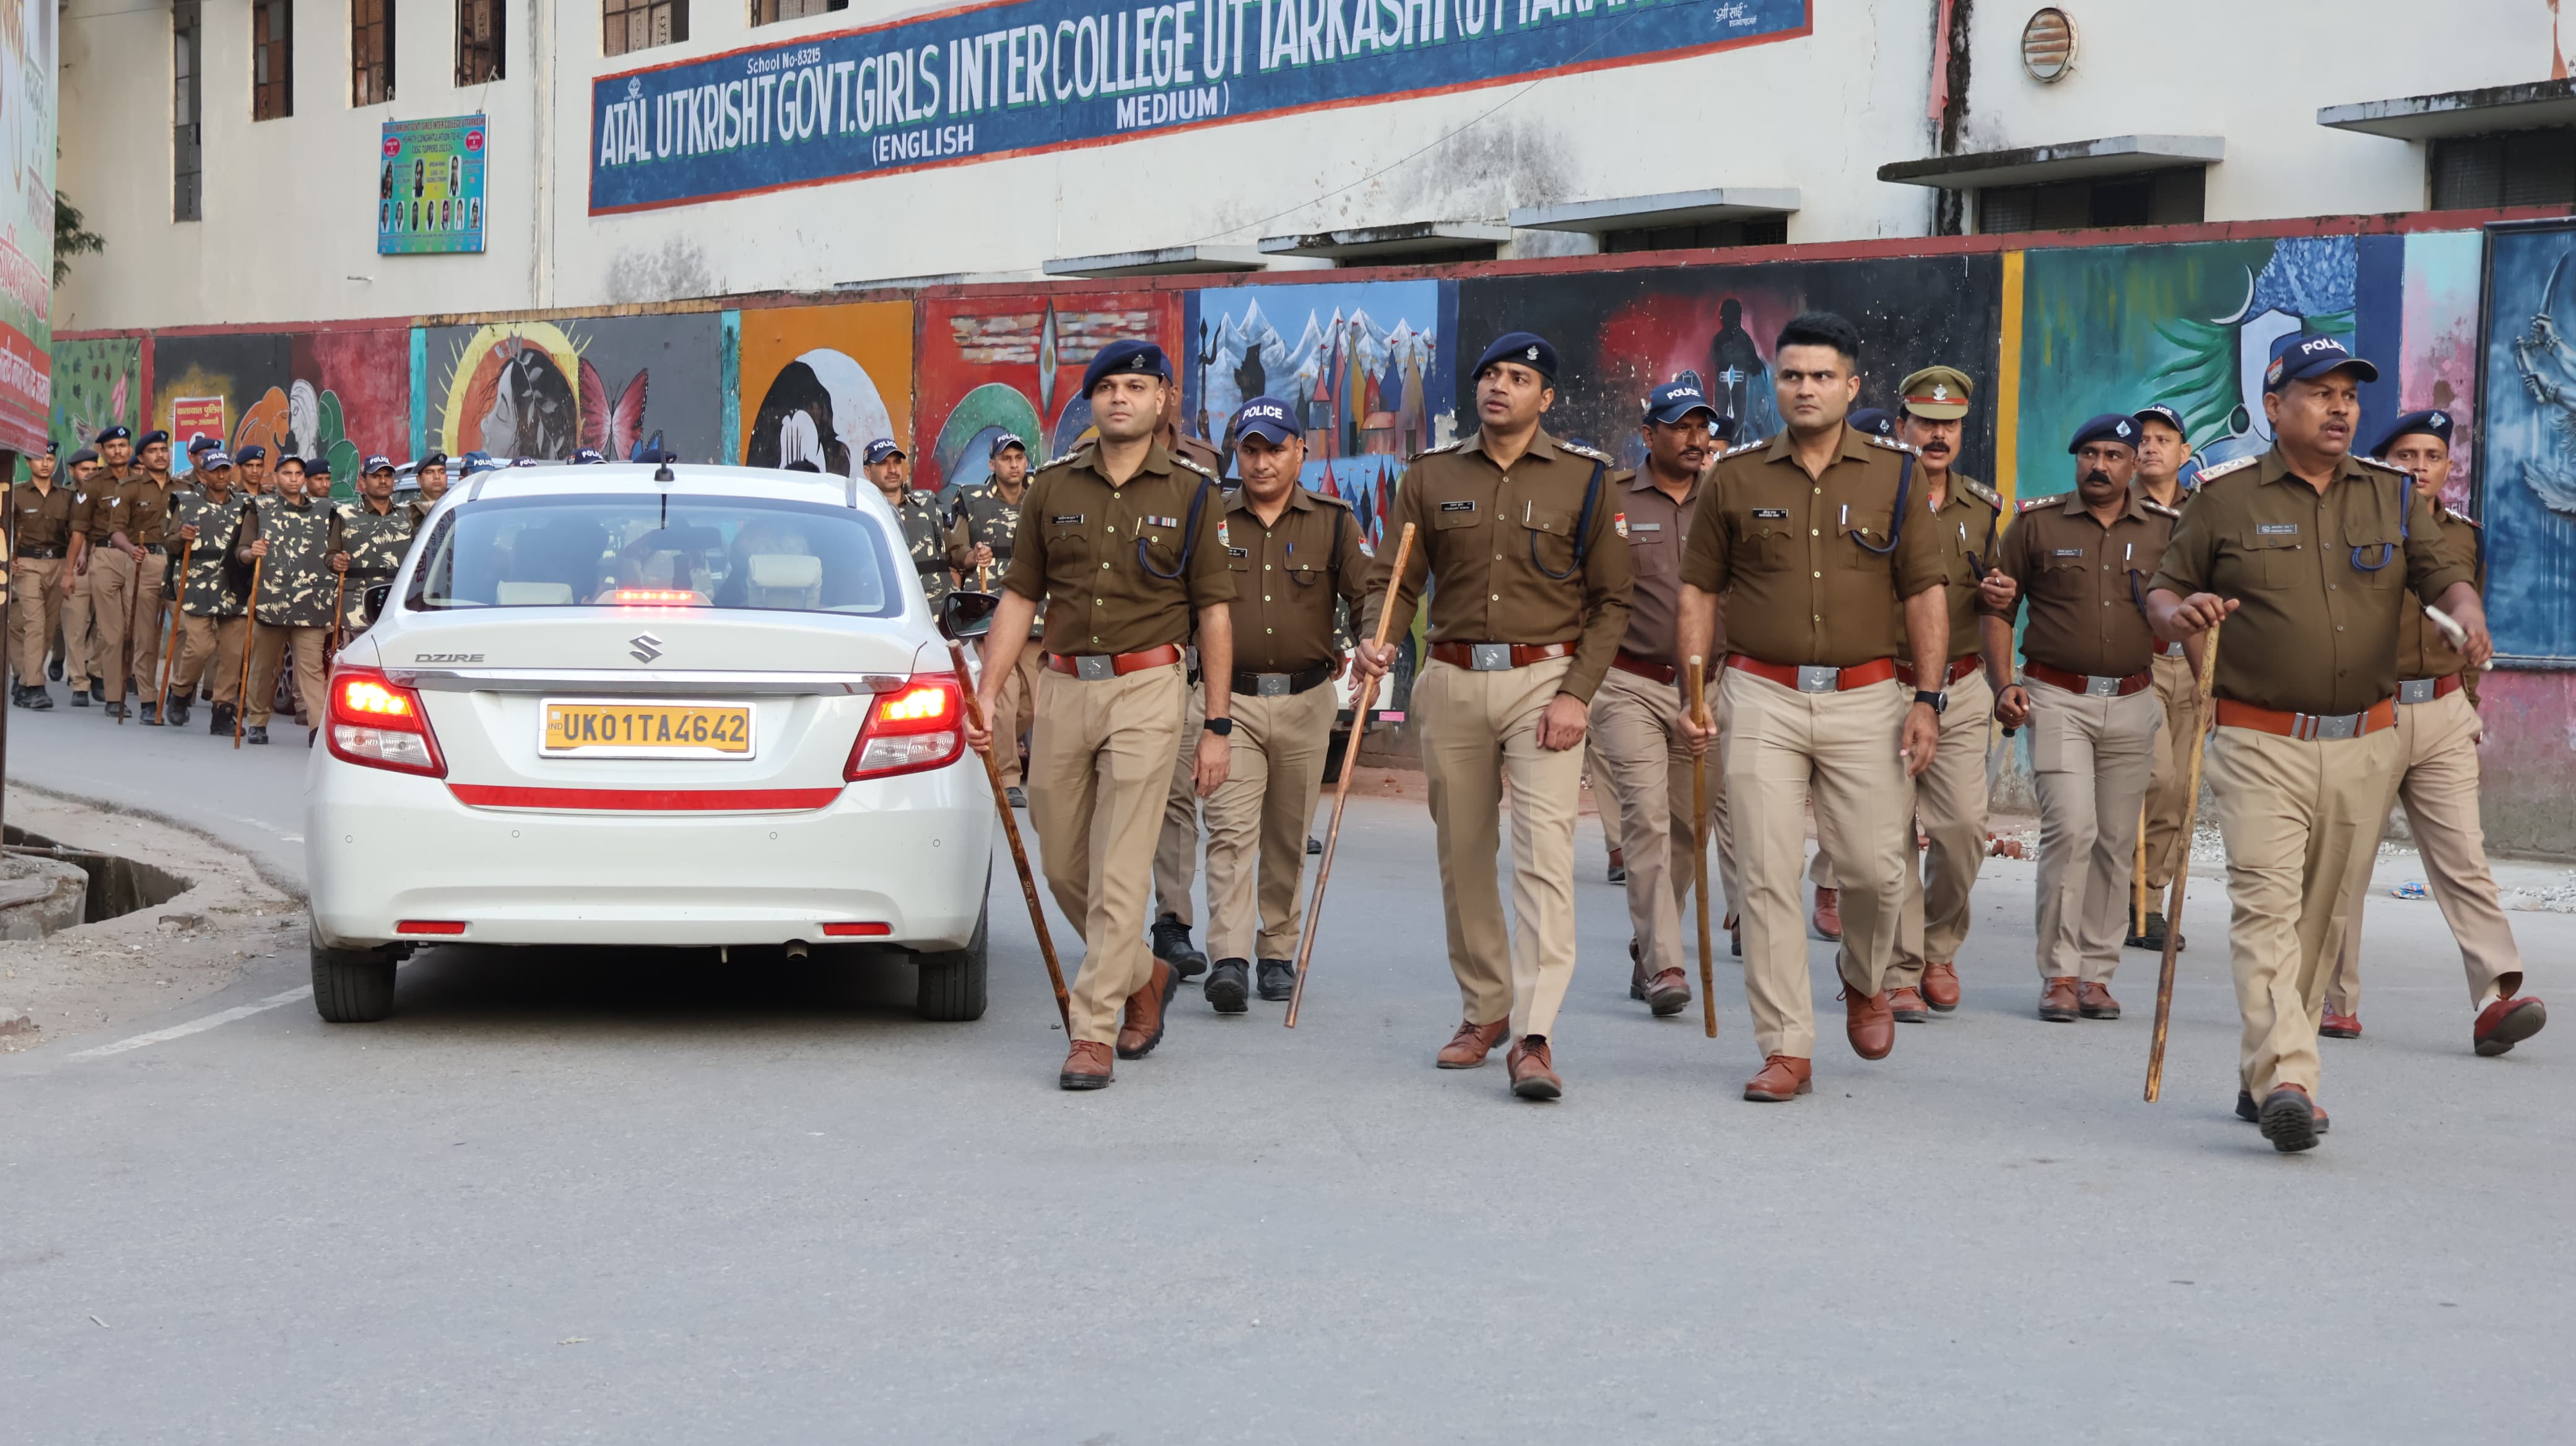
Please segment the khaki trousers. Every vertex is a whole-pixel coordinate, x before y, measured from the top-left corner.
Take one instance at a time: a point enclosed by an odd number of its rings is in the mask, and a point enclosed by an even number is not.
[[[2482,1005],[2500,977],[2524,968],[2485,855],[2479,807],[2479,717],[2462,691],[2429,702],[2398,706],[2399,772],[2394,799],[2403,799],[2428,885],[2460,947],[2472,1006]],[[2358,873],[2326,998],[2336,1013],[2358,1013],[2360,940],[2370,874],[2366,867]]]
[[[1722,673],[1721,695],[1728,710],[1723,747],[1725,786],[1737,858],[1747,991],[1760,1054],[1813,1058],[1814,1020],[1806,951],[1806,921],[1799,881],[1811,791],[1820,834],[1832,830],[1843,923],[1837,970],[1847,987],[1869,996],[1879,993],[1894,955],[1911,840],[1907,836],[1915,794],[1897,752],[1910,694],[1892,681],[1839,693],[1805,694],[1731,667]]]
[[[10,632],[8,654],[17,685],[27,687],[45,686],[45,656],[55,627],[59,624],[66,600],[60,588],[64,569],[69,565],[66,559],[20,559],[10,573]]]
[[[1023,786],[1023,769],[1019,740],[1030,731],[1034,716],[1034,701],[1042,653],[1033,641],[1023,649],[1012,671],[1004,678],[996,695],[990,723],[997,749],[996,758],[1005,788]]]
[[[1638,955],[1637,972],[1649,977],[1668,969],[1684,969],[1695,931],[1684,928],[1682,907],[1694,883],[1693,857],[1700,837],[1692,819],[1693,766],[1689,751],[1673,733],[1683,708],[1681,686],[1661,684],[1614,667],[1592,701],[1589,730],[1596,802],[1613,845],[1621,848],[1627,873],[1626,898]],[[1713,758],[1708,765],[1706,826],[1725,817],[1722,770]],[[1731,891],[1731,851],[1717,826],[1721,877]],[[1712,898],[1713,916],[1722,920],[1725,907]]]
[[[182,613],[179,646],[169,691],[174,701],[193,702],[201,685],[212,692],[215,699],[229,705],[237,701],[242,670],[244,636],[251,623],[247,616],[207,617]]]
[[[1234,726],[1228,779],[1206,803],[1207,833],[1208,955],[1215,960],[1294,959],[1301,928],[1301,885],[1306,843],[1324,773],[1339,699],[1330,682],[1293,696],[1237,696],[1233,701]]]
[[[284,655],[292,648],[296,695],[311,726],[320,727],[326,718],[326,682],[330,628],[326,626],[281,626],[257,624],[252,637],[248,691],[242,718],[243,727],[265,727],[272,716],[277,682]]]
[[[1536,726],[1572,665],[1568,657],[1516,669],[1479,672],[1432,660],[1416,678],[1410,702],[1422,728],[1424,768],[1439,854],[1448,950],[1466,1020],[1488,1024],[1509,1017],[1512,1037],[1549,1036],[1571,980],[1576,956],[1572,849],[1585,756],[1583,749],[1548,750],[1539,746]],[[1507,932],[1496,871],[1505,783],[1509,786],[1513,876],[1512,926]]]
[[[88,570],[77,575],[73,589],[64,602],[61,617],[62,643],[66,683],[76,691],[85,690],[89,682],[96,677],[95,600],[99,574],[97,552],[93,549]]]
[[[1903,893],[1895,954],[1885,980],[1888,987],[1918,987],[1927,963],[1953,963],[1970,929],[1973,889],[1985,855],[1989,797],[1986,771],[1994,701],[1991,687],[1981,670],[1948,686],[1949,703],[1942,715],[1934,761],[1915,781],[1915,816],[1900,838],[1906,849]],[[1912,852],[1914,823],[1929,841],[1918,866]]]
[[[2151,663],[2153,691],[2160,705],[2163,733],[2153,758],[2153,770],[2146,794],[2146,857],[2151,909],[2160,909],[2179,859],[2188,852],[2191,815],[2198,801],[2184,796],[2192,744],[2206,727],[2205,707],[2187,658],[2167,655],[2160,649]]]
[[[2280,1084],[2301,1085],[2315,1098],[2320,1068],[2316,1042],[2328,978],[2355,880],[2366,880],[2398,772],[2400,738],[2394,727],[2353,739],[2302,741],[2235,727],[2218,727],[2211,733],[2205,765],[2228,858],[2231,962],[2243,1025],[2240,1082],[2258,1101]]]
[[[1176,664],[1093,682],[1048,670],[1038,685],[1028,790],[1031,814],[1050,890],[1086,945],[1071,991],[1072,1040],[1112,1044],[1127,997],[1150,985],[1154,960],[1145,942],[1148,871],[1187,689],[1182,668]]]
[[[2031,701],[2031,750],[2041,818],[2036,906],[2036,964],[2042,979],[2067,978],[2107,985],[2118,966],[2131,904],[2139,807],[2156,764],[2163,710],[2150,692],[2108,698],[2088,696],[2029,679],[2024,686]]]
[[[164,564],[161,554],[146,553],[140,564],[113,549],[104,549],[93,559],[91,571],[96,580],[93,610],[97,652],[93,667],[104,676],[106,700],[121,702],[130,677],[149,690],[155,683],[161,644],[161,611]]]
[[[1196,923],[1192,897],[1199,854],[1199,803],[1195,783],[1196,744],[1204,722],[1204,700],[1201,685],[1186,685],[1186,705],[1169,775],[1169,784],[1152,869],[1157,914],[1171,914],[1187,927]]]

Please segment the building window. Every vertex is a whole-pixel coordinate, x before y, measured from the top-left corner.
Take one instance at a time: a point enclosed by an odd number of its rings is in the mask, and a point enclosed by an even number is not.
[[[1600,252],[1608,253],[1679,249],[1692,249],[1786,244],[1786,216],[1775,215],[1687,224],[1607,230],[1600,233]]]
[[[603,0],[603,54],[611,56],[688,40],[688,0]]]
[[[457,0],[456,85],[462,88],[505,79],[504,0]]]
[[[351,0],[351,20],[352,106],[366,106],[390,101],[394,96],[394,0]]]
[[[284,118],[293,115],[293,0],[253,0],[253,120]]]
[[[2138,175],[2092,178],[2036,186],[1987,188],[1977,194],[1977,231],[1984,234],[2198,223],[2204,219],[2205,169],[2188,166]]]
[[[2430,159],[2432,209],[2440,210],[2576,204],[2576,128],[2552,128],[2436,140],[2432,143]]]
[[[202,29],[200,0],[173,0],[173,64],[174,172],[173,215],[176,222],[201,220],[202,167],[200,66]]]
[[[759,25],[847,10],[849,0],[751,0],[752,24]]]

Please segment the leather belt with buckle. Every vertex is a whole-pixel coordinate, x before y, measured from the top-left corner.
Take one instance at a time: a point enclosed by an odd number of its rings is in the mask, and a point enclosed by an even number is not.
[[[1821,694],[1858,689],[1894,679],[1897,673],[1894,658],[1884,658],[1847,668],[1817,665],[1781,665],[1753,658],[1740,653],[1730,653],[1726,659],[1726,666],[1808,694]]]
[[[1981,664],[1981,655],[1972,653],[1951,660],[1945,671],[1942,687],[1947,687],[1978,671]],[[1915,686],[1915,668],[1910,662],[1900,659],[1895,661],[1895,676],[1899,682],[1910,688]]]
[[[2153,677],[2151,669],[2123,676],[2083,675],[2026,659],[2022,670],[2025,678],[2043,682],[2062,690],[2094,698],[2128,697],[2152,687]]]
[[[48,548],[26,547],[21,549],[18,555],[24,560],[59,560],[64,558],[66,554],[62,548]]]
[[[1102,681],[1151,668],[1175,664],[1182,660],[1183,652],[1179,646],[1166,644],[1152,649],[1121,654],[1069,655],[1050,653],[1046,656],[1047,666],[1054,671],[1075,676],[1086,681]]]
[[[164,545],[157,543],[141,544],[141,550],[148,554],[157,554],[166,555],[166,549]]]
[[[1233,673],[1232,691],[1238,696],[1279,697],[1299,695],[1329,681],[1332,666],[1328,663],[1295,672],[1263,672],[1237,671]]]
[[[1626,672],[1666,685],[1675,684],[1679,671],[1673,666],[1645,659],[1621,649],[1614,655],[1612,666]]]
[[[2398,686],[2397,701],[2402,704],[2420,704],[2432,702],[2460,689],[2462,685],[2461,674],[2452,674],[2440,678],[2401,680]]]
[[[1483,672],[1506,671],[1573,654],[1573,645],[1561,643],[1537,645],[1502,643],[1441,642],[1431,645],[1432,660],[1473,671]]]
[[[2216,701],[2216,726],[2244,728],[2303,741],[2339,741],[2358,737],[2393,726],[2396,715],[2395,699],[2385,699],[2363,712],[2340,715],[2318,715],[2271,709],[2222,698]]]

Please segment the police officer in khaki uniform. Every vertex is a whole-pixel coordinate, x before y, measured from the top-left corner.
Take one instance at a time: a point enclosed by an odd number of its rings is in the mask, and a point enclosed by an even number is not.
[[[1681,591],[1681,561],[1703,473],[1735,426],[1733,418],[1720,418],[1694,375],[1652,390],[1645,402],[1642,430],[1647,456],[1643,470],[1611,474],[1615,528],[1628,538],[1634,573],[1628,626],[1592,704],[1589,737],[1594,792],[1606,832],[1621,863],[1631,929],[1629,994],[1659,1016],[1676,1015],[1691,1003],[1680,908],[1695,880],[1692,858],[1710,818],[1693,820],[1692,749],[1678,724],[1684,702],[1676,644]],[[1712,775],[1707,800],[1713,818],[1722,815],[1722,778]]]
[[[1339,701],[1332,684],[1343,663],[1336,636],[1338,604],[1360,609],[1369,569],[1358,526],[1344,502],[1312,493],[1300,483],[1305,446],[1289,403],[1265,395],[1248,401],[1233,418],[1242,485],[1230,501],[1220,537],[1234,582],[1233,750],[1227,780],[1206,803],[1209,946],[1215,961],[1203,993],[1217,1013],[1244,1013],[1248,985],[1264,1000],[1285,1001],[1293,993],[1295,948],[1300,934],[1304,846],[1324,771]]]
[[[2401,609],[2398,655],[2397,728],[2400,756],[2396,798],[2403,799],[2431,892],[2460,946],[2473,1010],[2472,1047],[2481,1057],[2503,1054],[2546,1024],[2545,1006],[2537,997],[2519,996],[2524,968],[2484,853],[2479,807],[2477,677],[2434,624],[2412,607]],[[2446,410],[2426,410],[2401,416],[2371,451],[2373,456],[2409,471],[2422,493],[2438,498],[2450,479],[2452,418]],[[2368,872],[2363,870],[2351,895],[2320,1032],[2329,1037],[2358,1038],[2359,960]],[[2449,560],[2472,568],[2473,581],[2483,589],[2484,570],[2478,525],[2463,514],[2443,508],[2439,527]]]
[[[1472,371],[1479,426],[1474,436],[1417,454],[1400,480],[1387,536],[1415,524],[1415,551],[1403,578],[1392,578],[1393,552],[1382,548],[1358,633],[1373,637],[1378,609],[1393,607],[1391,636],[1404,632],[1429,584],[1429,657],[1411,687],[1440,859],[1449,959],[1464,1002],[1464,1019],[1437,1058],[1440,1068],[1475,1068],[1508,1036],[1510,1087],[1520,1098],[1551,1099],[1562,1093],[1550,1039],[1575,963],[1572,850],[1590,705],[1627,629],[1632,579],[1631,549],[1614,527],[1619,504],[1604,455],[1554,439],[1539,424],[1555,395],[1558,354],[1542,337],[1514,331],[1490,344]],[[1505,778],[1511,797],[1514,930],[1506,934],[1495,871]],[[1360,642],[1355,655],[1365,673],[1380,676],[1394,664],[1395,648]]]
[[[2228,857],[2231,959],[2243,1025],[2239,1110],[2283,1154],[2313,1148],[2326,1123],[2317,1105],[2317,1028],[2352,886],[2371,866],[2373,828],[2385,817],[2402,758],[2395,724],[2399,615],[2418,600],[2442,606],[2467,632],[2466,662],[2481,665],[2492,651],[2470,569],[2444,556],[2435,502],[2402,471],[2351,454],[2360,385],[2378,373],[2333,337],[2295,332],[2276,340],[2264,377],[2264,407],[2276,439],[2270,452],[2206,471],[2146,599],[2152,624],[2169,640],[2227,623],[2216,644],[2214,726],[2205,764]]]
[[[30,479],[13,485],[11,504],[15,550],[10,571],[10,624],[9,657],[13,670],[11,702],[40,712],[54,707],[45,680],[45,656],[62,611],[71,540],[74,491],[57,480],[57,444],[49,443],[46,452],[29,457]]]
[[[932,494],[911,490],[908,481],[908,456],[892,438],[876,438],[865,445],[862,471],[895,512],[923,591],[934,612],[953,587],[952,570],[970,565],[973,551],[962,525],[943,520]]]
[[[963,528],[972,548],[969,560],[978,590],[989,591],[995,579],[1009,569],[1031,461],[1023,438],[1004,431],[993,438],[988,451],[989,478],[983,485],[961,492],[951,512],[951,523]],[[997,736],[1007,741],[996,759],[1001,771],[1009,804],[1025,807],[1024,768],[1020,744],[1031,723],[1041,648],[1024,648],[1017,668],[1004,681],[989,722]],[[1043,636],[1043,612],[1031,623],[1031,640]]]
[[[2161,910],[2174,871],[2189,853],[2188,816],[2197,801],[2184,797],[2190,748],[2205,730],[2206,704],[2198,685],[2197,645],[2158,641],[2151,671],[2163,722],[2145,802],[2146,891],[2150,900],[2143,921],[2133,919],[2124,942],[2131,947],[2162,951],[2166,926]],[[2179,513],[2193,494],[2179,476],[2192,453],[2181,414],[2169,405],[2152,404],[2131,417],[2139,427],[2135,486],[2146,500]]]
[[[125,692],[130,680],[149,692],[155,679],[160,643],[159,617],[166,559],[162,533],[170,490],[171,445],[167,431],[146,432],[135,449],[139,466],[119,483],[104,512],[94,512],[93,540],[102,550],[92,569],[100,575],[94,594],[94,619],[97,632],[97,671],[104,674],[106,712],[112,719],[126,716]],[[157,722],[157,708],[147,703],[144,709],[145,722]]]
[[[406,505],[411,515],[415,529],[426,522],[430,513],[445,494],[449,484],[448,466],[449,460],[444,453],[433,451],[420,459],[415,467],[414,476],[418,489],[417,495]]]
[[[1831,831],[1843,919],[1839,964],[1850,1044],[1865,1060],[1885,1057],[1895,1034],[1884,977],[1894,958],[1911,837],[1913,777],[1933,762],[1946,695],[1937,688],[1906,689],[1895,681],[1895,654],[1908,651],[1924,683],[1940,676],[1950,655],[1949,557],[1925,507],[1913,449],[1845,425],[1859,386],[1859,335],[1843,317],[1811,312],[1792,319],[1777,337],[1773,374],[1783,433],[1723,454],[1704,483],[1684,564],[1680,648],[1685,655],[1708,648],[1722,596],[1730,649],[1720,685],[1725,730],[1722,754],[1743,921],[1746,982],[1764,1066],[1745,1087],[1746,1099],[1777,1103],[1811,1091],[1814,1025],[1798,884],[1810,791],[1822,834]],[[1708,731],[1685,723],[1703,748]]]
[[[2023,646],[2022,682],[1999,688],[1995,712],[2008,727],[2028,726],[2042,822],[2036,904],[2039,1018],[2054,1022],[2121,1017],[2107,986],[2119,962],[2141,799],[2148,787],[2161,719],[2151,688],[2150,660],[2158,646],[2144,615],[2142,584],[2155,575],[2179,515],[2132,490],[2139,423],[2125,414],[2106,414],[2079,426],[2068,447],[2076,459],[2076,486],[2069,494],[2025,501],[1996,562],[2008,585],[1985,589],[1985,639],[1990,676],[2010,679],[2014,615],[2026,597],[2031,615]]]
[[[75,708],[106,700],[104,675],[122,660],[102,657],[101,641],[105,625],[99,614],[98,596],[111,566],[122,564],[124,555],[105,545],[123,511],[122,487],[131,474],[132,431],[121,425],[102,429],[95,442],[99,463],[85,480],[76,475],[72,567],[73,581],[65,608],[64,624],[67,676]]]
[[[1047,669],[1038,691],[1029,780],[1030,811],[1051,889],[1087,946],[1071,992],[1071,1041],[1059,1082],[1066,1089],[1094,1089],[1111,1083],[1113,1042],[1118,1058],[1139,1059],[1159,1044],[1176,978],[1144,945],[1144,924],[1151,855],[1184,706],[1183,646],[1194,626],[1209,675],[1196,769],[1200,793],[1212,794],[1228,774],[1232,661],[1231,577],[1218,536],[1224,507],[1215,484],[1155,443],[1154,432],[1172,377],[1164,352],[1152,344],[1121,340],[1100,349],[1083,377],[1099,438],[1041,470],[1029,485],[1002,601],[986,638],[979,694],[985,717],[1023,647],[1040,602],[1047,603]],[[981,752],[994,746],[991,730],[969,728],[969,742]]]

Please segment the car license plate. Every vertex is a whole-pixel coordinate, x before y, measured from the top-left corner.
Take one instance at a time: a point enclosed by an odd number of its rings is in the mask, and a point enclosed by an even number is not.
[[[540,753],[547,757],[648,758],[661,759],[752,757],[752,709],[751,705],[698,702],[640,702],[616,700],[545,700]]]

